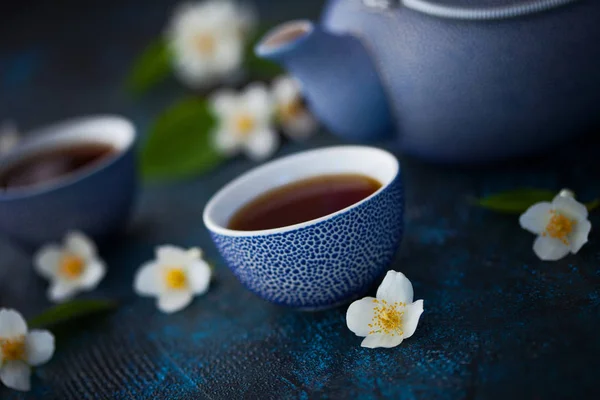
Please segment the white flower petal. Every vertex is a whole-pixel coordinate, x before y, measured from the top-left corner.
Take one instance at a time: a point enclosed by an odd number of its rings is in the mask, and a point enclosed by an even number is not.
[[[370,334],[362,341],[361,346],[367,348],[379,348],[377,347],[390,348],[395,347],[402,343],[403,337],[399,335],[394,336],[381,334]]]
[[[234,91],[229,89],[225,89],[219,91],[211,97],[210,102],[211,108],[215,114],[221,117],[227,117],[235,113],[237,109],[238,105],[237,97]]]
[[[558,239],[553,238],[545,236],[539,236],[535,241],[533,247],[534,252],[541,260],[548,261],[555,261],[560,259],[566,256],[569,252],[569,246],[565,244]]]
[[[285,135],[295,140],[303,140],[308,138],[317,131],[318,123],[316,119],[308,111],[304,111],[294,118],[289,119],[282,121],[282,128]]]
[[[58,279],[50,284],[48,291],[48,297],[51,301],[56,302],[62,302],[70,299],[76,295],[80,290],[75,286],[73,282],[61,279]]]
[[[61,258],[63,254],[62,250],[56,245],[48,245],[38,250],[34,256],[34,267],[37,273],[46,278],[52,278],[56,276],[57,270],[59,266]]]
[[[10,309],[0,309],[0,338],[7,339],[22,336],[27,333],[27,324],[23,317],[19,313],[14,310]]]
[[[274,104],[267,87],[261,83],[252,83],[245,91],[242,96],[244,107],[247,110],[260,121],[269,120],[273,113]]]
[[[572,197],[566,196],[557,195],[554,199],[552,203],[554,209],[566,215],[579,221],[587,219],[588,215],[588,211],[585,205],[578,202]]]
[[[55,340],[53,335],[49,332],[45,330],[32,330],[26,337],[25,341],[27,362],[32,366],[37,366],[45,363],[50,360],[54,353],[55,347]]]
[[[156,253],[157,259],[160,265],[176,266],[183,266],[188,264],[192,260],[187,250],[182,248],[170,245],[164,245],[157,248]]]
[[[242,143],[236,135],[232,134],[232,131],[228,129],[220,129],[215,133],[214,138],[214,144],[217,150],[221,153],[228,156],[233,156],[238,152],[241,147]]]
[[[405,339],[409,338],[413,335],[416,330],[420,317],[423,312],[423,300],[417,300],[415,303],[409,304],[405,307],[404,312],[402,324],[403,332],[403,338]]]
[[[591,230],[591,222],[587,220],[583,220],[576,223],[575,227],[575,231],[571,234],[569,238],[570,244],[570,251],[574,254],[578,252],[584,244],[586,244],[588,240],[588,236]]]
[[[205,293],[208,289],[210,283],[211,275],[211,270],[209,266],[206,262],[202,260],[197,261],[193,262],[188,266],[187,273],[187,277],[189,281],[189,287],[193,294],[198,295]]]
[[[22,361],[6,361],[0,369],[0,381],[6,386],[12,389],[22,391],[30,391],[30,381],[31,369],[29,365]]]
[[[273,94],[276,100],[279,104],[284,103],[284,104],[294,100],[301,96],[300,87],[299,83],[293,78],[289,76],[280,76],[274,80],[273,85]]]
[[[99,260],[95,260],[90,262],[86,265],[85,270],[78,282],[79,286],[87,290],[92,290],[98,286],[98,285],[104,277],[106,272],[106,268],[103,262]]]
[[[255,133],[251,135],[245,144],[245,151],[249,158],[255,161],[261,161],[268,158],[274,154],[279,145],[279,137],[276,132],[268,128],[266,129]]]
[[[374,313],[373,309],[376,304],[374,302],[375,298],[371,297],[365,297],[365,298],[355,301],[348,308],[346,315],[346,321],[348,328],[358,336],[367,336],[371,328],[367,325],[372,323]]]
[[[94,257],[96,252],[96,248],[93,242],[83,234],[80,232],[71,232],[66,235],[65,241],[65,246],[68,250],[77,255],[87,260]]]
[[[138,295],[149,296],[157,295],[162,292],[164,285],[160,275],[160,266],[155,262],[150,262],[141,266],[139,270],[138,270],[134,279],[134,290]]]
[[[184,308],[191,303],[193,297],[191,293],[184,291],[179,291],[177,292],[171,292],[163,294],[159,297],[157,302],[157,306],[162,312],[167,313],[172,313],[180,310]]]
[[[237,35],[228,35],[220,39],[221,41],[217,47],[213,62],[213,67],[223,75],[229,75],[239,69],[242,63],[244,50],[242,42]]]
[[[534,234],[540,234],[544,232],[552,215],[551,212],[553,208],[552,204],[548,202],[541,202],[531,206],[520,216],[519,221],[522,228]]]
[[[383,281],[379,287],[376,295],[377,299],[383,299],[390,303],[401,302],[408,304],[413,302],[413,286],[406,276],[402,273],[391,270],[392,271],[388,271]]]

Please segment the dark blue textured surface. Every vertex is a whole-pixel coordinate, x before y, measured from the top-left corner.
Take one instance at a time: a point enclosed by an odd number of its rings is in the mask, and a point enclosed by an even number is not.
[[[368,399],[384,397],[408,399],[559,398],[599,398],[597,378],[600,367],[600,242],[596,230],[600,223],[600,213],[592,213],[592,238],[579,254],[554,263],[538,261],[531,250],[533,236],[518,227],[517,218],[493,214],[470,206],[469,198],[526,185],[554,189],[571,186],[584,201],[600,196],[600,172],[596,164],[600,143],[595,131],[586,138],[535,159],[472,169],[442,168],[402,159],[407,202],[406,231],[401,251],[393,267],[402,271],[413,281],[416,299],[425,299],[425,311],[415,335],[396,349],[360,349],[360,340],[345,327],[345,308],[316,313],[299,313],[268,304],[245,290],[220,260],[201,221],[204,203],[220,186],[255,164],[237,159],[208,176],[170,184],[143,186],[137,213],[128,233],[100,250],[110,267],[107,277],[93,295],[119,297],[124,305],[112,316],[79,322],[67,338],[59,341],[56,358],[36,372],[33,392],[26,396],[0,388],[0,399],[156,399],[321,398]],[[149,36],[158,31],[164,17],[159,6],[141,2],[118,2],[101,6],[72,2],[70,9],[40,4],[0,25],[0,117],[13,116],[26,128],[82,113],[117,112],[131,116],[143,131],[153,115],[177,96],[176,86],[167,87],[136,103],[118,90],[117,83],[129,60]],[[138,265],[152,257],[155,245],[164,243],[203,247],[209,258],[217,261],[216,278],[211,290],[181,313],[168,316],[155,311],[153,300],[135,298],[130,287]],[[6,243],[0,243],[0,307],[15,307],[30,317],[49,305],[44,298],[45,283],[32,273],[29,257]],[[278,155],[341,142],[324,134],[303,145],[286,145]],[[62,15],[78,17],[67,24],[55,23]],[[305,16],[297,8],[282,18]],[[136,17],[136,30],[131,29],[131,19]]]

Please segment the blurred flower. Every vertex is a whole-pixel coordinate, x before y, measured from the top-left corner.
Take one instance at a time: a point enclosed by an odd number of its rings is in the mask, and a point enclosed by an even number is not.
[[[156,251],[156,259],[143,265],[136,274],[134,282],[134,290],[139,295],[157,297],[157,308],[163,312],[170,313],[178,311],[190,304],[194,296],[204,294],[208,289],[211,276],[210,266],[203,260],[201,250],[194,248],[187,250],[168,245],[159,247]]]
[[[81,291],[89,291],[95,289],[105,275],[105,266],[102,260],[96,255],[96,248],[93,242],[83,234],[79,232],[71,232],[66,235],[63,248],[53,244],[45,246],[38,251],[34,257],[35,268],[38,273],[50,281],[48,296],[51,301],[60,302],[70,299]]]
[[[20,135],[15,124],[10,121],[4,121],[0,126],[0,155],[6,154],[10,151],[17,145],[20,140]]]
[[[533,205],[524,213],[520,217],[519,221],[522,228],[538,235],[533,246],[534,253],[542,260],[551,261],[559,260],[564,257],[570,252],[576,254],[588,240],[588,236],[591,229],[591,224],[588,220],[588,211],[586,206],[576,201],[570,191],[564,189],[551,202],[541,202]]]
[[[39,366],[50,360],[53,355],[55,348],[54,336],[46,330],[33,330],[28,332],[27,323],[18,312],[8,309],[0,309],[0,381],[9,388],[22,391],[30,391],[30,384],[31,366]]]
[[[288,76],[282,76],[275,80],[273,86],[273,95],[275,99],[278,119],[281,124],[283,132],[292,139],[300,140],[305,139],[315,133],[318,127],[317,121],[304,105],[299,83],[294,79]]]
[[[242,150],[251,158],[258,161],[270,157],[277,149],[279,142],[279,138],[272,126],[273,104],[270,94],[264,85],[256,83],[251,85],[243,92],[238,94],[229,90],[223,90],[215,94],[211,100],[211,107],[218,119],[215,135],[215,144],[218,150],[227,155],[234,155]]]
[[[209,0],[203,2],[185,3],[177,7],[167,30],[167,38],[174,60],[175,72],[183,82],[193,88],[201,88],[230,77],[239,71],[244,57],[244,39],[254,27],[256,20],[254,14],[249,8],[229,0]]]
[[[423,311],[423,300],[413,301],[413,288],[411,283],[401,272],[388,271],[377,291],[376,298],[367,297],[352,303],[347,310],[347,327],[358,336],[366,337],[361,343],[362,347],[372,348],[383,347],[387,348],[394,347],[413,335],[417,327],[419,319]]]

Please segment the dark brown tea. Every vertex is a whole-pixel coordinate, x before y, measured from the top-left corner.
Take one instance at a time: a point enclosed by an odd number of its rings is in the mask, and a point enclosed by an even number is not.
[[[238,210],[231,219],[228,226],[229,229],[244,231],[260,230],[277,228],[313,220],[336,212],[358,202],[376,192],[383,185],[374,179],[363,175],[353,174],[341,174],[337,175],[324,175],[299,181],[273,189],[259,196]]]
[[[8,190],[26,187],[48,182],[61,178],[69,174],[83,170],[92,166],[101,160],[114,154],[116,151],[114,147],[108,144],[100,143],[83,143],[79,144],[74,144],[39,152],[30,156],[26,157],[4,170],[0,172],[0,190]]]

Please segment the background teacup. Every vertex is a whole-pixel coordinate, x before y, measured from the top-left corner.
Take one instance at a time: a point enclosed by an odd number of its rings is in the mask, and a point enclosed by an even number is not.
[[[101,239],[120,228],[126,223],[131,211],[137,184],[134,151],[135,129],[131,122],[119,116],[91,116],[64,121],[32,132],[22,145],[0,159],[0,173],[23,160],[42,152],[80,144],[95,143],[108,144],[114,148],[115,152],[91,165],[53,180],[8,191],[0,190],[0,232],[19,244],[29,248],[60,239],[68,230],[79,230],[96,239]]]
[[[365,293],[378,277],[386,271],[399,247],[403,231],[403,192],[398,161],[392,154],[376,148],[357,146],[340,146],[304,152],[277,160],[257,168],[241,176],[216,193],[204,210],[204,223],[209,230],[218,249],[230,268],[248,289],[267,300],[278,304],[306,310],[329,308],[349,301]],[[240,207],[266,191],[299,180],[316,176],[343,173],[363,174],[381,182],[382,186],[377,192],[355,204],[332,214],[310,221],[281,228],[258,231],[237,231],[226,228],[229,220]]]

